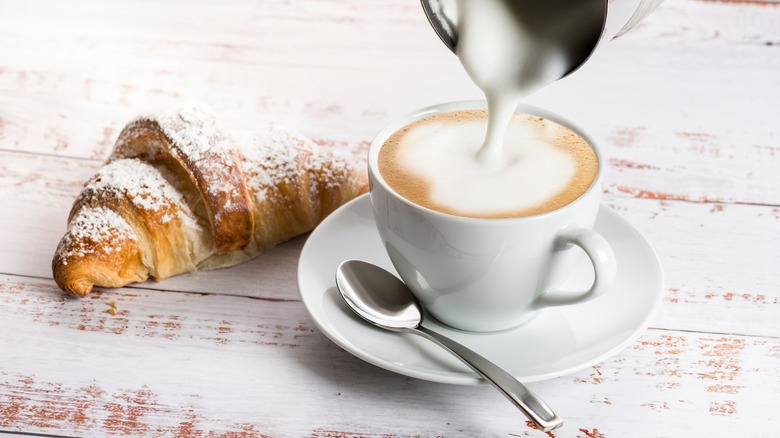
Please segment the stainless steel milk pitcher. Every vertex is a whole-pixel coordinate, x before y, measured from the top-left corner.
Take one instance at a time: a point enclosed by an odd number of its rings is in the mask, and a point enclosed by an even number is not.
[[[569,68],[563,76],[570,74],[581,66],[600,45],[629,31],[658,6],[664,0],[421,0],[422,7],[431,25],[444,44],[455,53],[458,41],[458,4],[462,2],[475,1],[501,1],[509,14],[522,22],[522,26],[537,38],[552,40],[569,53],[568,62]]]

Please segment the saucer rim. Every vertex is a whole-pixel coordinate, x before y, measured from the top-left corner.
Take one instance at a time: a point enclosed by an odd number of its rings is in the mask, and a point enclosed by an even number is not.
[[[325,324],[323,318],[318,318],[312,307],[308,297],[305,297],[301,285],[302,276],[306,275],[304,261],[314,244],[330,222],[338,221],[343,213],[352,209],[361,202],[370,202],[369,194],[365,193],[344,204],[333,212],[309,234],[299,257],[297,273],[297,287],[300,299],[316,327],[331,341],[349,353],[367,362],[386,370],[406,376],[428,381],[461,385],[478,385],[488,383],[469,368],[463,374],[446,371],[441,373],[418,369],[394,362],[387,361],[376,355],[350,343],[348,334],[342,333]],[[602,362],[633,344],[649,327],[649,323],[656,315],[662,303],[664,295],[664,273],[657,254],[643,233],[609,206],[601,202],[599,212],[604,210],[634,235],[637,241],[642,243],[652,260],[655,273],[659,285],[651,307],[642,319],[635,324],[630,335],[610,349],[590,359],[568,367],[548,372],[513,376],[524,382],[538,382],[572,374]],[[521,326],[500,332],[501,333],[522,330]],[[366,322],[361,321],[368,328],[375,328]],[[490,336],[490,333],[479,333],[479,335]],[[335,287],[335,271],[332,285]],[[326,291],[317,295],[321,297]]]

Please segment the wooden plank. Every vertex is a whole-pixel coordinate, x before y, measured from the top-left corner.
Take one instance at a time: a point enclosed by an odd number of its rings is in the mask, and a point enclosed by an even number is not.
[[[674,201],[631,198],[620,192],[614,194],[607,192],[606,203],[644,232],[657,251],[666,274],[666,301],[657,322],[658,327],[691,330],[711,330],[752,335],[778,334],[769,315],[777,313],[780,290],[780,277],[774,270],[766,269],[767,260],[780,260],[779,207]],[[63,233],[68,212],[82,184],[99,166],[96,162],[16,153],[0,152],[0,198],[14,213],[0,216],[0,272],[46,278],[51,278],[50,262],[53,252]],[[141,284],[145,288],[237,295],[286,300],[297,300],[296,276],[297,260],[306,235],[278,247],[254,260],[232,268],[189,274],[162,281]],[[633,180],[626,174],[625,182]]]
[[[704,204],[674,201],[631,199],[608,196],[606,204],[625,217],[645,235],[658,254],[665,276],[665,289],[664,303],[652,325],[660,328],[754,335],[780,336],[780,328],[776,321],[776,315],[780,314],[780,275],[777,270],[769,267],[775,260],[780,260],[780,208],[746,205]]]
[[[7,335],[0,338],[0,430],[78,435],[199,436],[234,433],[238,436],[454,436],[541,436],[528,428],[520,414],[490,387],[465,387],[432,383],[400,376],[369,365],[335,346],[315,329],[300,303],[225,296],[125,290],[81,300],[62,297],[50,281],[0,275],[0,320]],[[688,430],[704,436],[755,436],[776,426],[773,403],[780,379],[780,340],[771,338],[660,330],[650,330],[636,343],[616,357],[582,372],[532,385],[568,422],[556,436],[680,436]]]
[[[196,2],[187,6],[192,17],[215,16],[208,27],[192,34],[198,20],[182,23],[174,2],[135,12],[93,2],[74,8],[42,4],[15,8],[20,18],[7,22],[0,40],[0,149],[104,159],[121,127],[139,112],[192,100],[209,102],[231,127],[256,127],[271,122],[289,125],[325,142],[363,147],[388,120],[416,108],[443,101],[481,97],[454,57],[440,45],[415,5],[388,5],[373,13],[374,2],[268,3],[252,6],[239,2],[214,11],[208,3]],[[611,176],[606,183],[610,192],[642,197],[780,205],[780,183],[776,117],[772,111],[755,111],[780,100],[780,57],[774,56],[780,39],[780,8],[692,1],[666,2],[639,27],[603,48],[576,74],[532,96],[528,101],[569,115],[602,142]],[[30,21],[44,32],[35,38],[22,38]]]
[[[381,84],[389,77],[394,81],[410,80],[416,75],[405,67],[410,62],[432,61],[430,53],[422,52],[397,59],[398,47],[419,48],[421,43],[433,51],[435,58],[447,60],[457,66],[455,58],[441,46],[417,5],[335,1],[319,2],[237,2],[215,8],[211,2],[188,2],[186,18],[181,14],[178,2],[162,3],[154,7],[120,8],[87,1],[66,9],[57,3],[17,4],[0,28],[0,120],[4,120],[5,141],[0,147],[82,157],[103,158],[122,125],[139,112],[193,100],[209,102],[234,127],[253,127],[273,121],[304,129],[310,135],[330,139],[368,139],[385,121],[387,100],[364,101],[368,91],[386,90]],[[51,118],[44,127],[36,127],[42,106]],[[29,25],[41,31],[29,37]],[[403,39],[387,38],[398,33]]]

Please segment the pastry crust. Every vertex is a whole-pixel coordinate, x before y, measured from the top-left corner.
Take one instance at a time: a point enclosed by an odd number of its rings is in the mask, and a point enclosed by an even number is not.
[[[220,252],[240,250],[250,242],[253,228],[253,218],[251,212],[251,203],[235,151],[233,141],[221,126],[214,114],[202,107],[193,107],[173,113],[165,113],[143,116],[128,124],[119,135],[111,159],[141,157],[152,152],[156,155],[163,154],[177,161],[197,187],[211,223],[215,248]]]
[[[191,271],[231,266],[253,257],[282,242],[311,230],[334,209],[368,189],[364,165],[357,165],[351,157],[318,145],[301,134],[277,128],[254,132],[227,132],[207,107],[189,107],[174,112],[145,115],[129,123],[120,134],[109,160],[86,185],[73,205],[67,230],[55,252],[52,264],[55,281],[65,292],[84,297],[94,286],[117,287],[151,278],[160,279]]]

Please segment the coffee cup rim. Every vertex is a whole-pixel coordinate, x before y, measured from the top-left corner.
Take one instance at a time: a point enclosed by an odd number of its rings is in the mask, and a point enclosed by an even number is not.
[[[379,151],[390,136],[400,129],[418,120],[431,115],[456,111],[482,109],[487,109],[487,102],[483,100],[463,100],[440,103],[422,108],[400,117],[396,118],[387,124],[377,133],[369,146],[367,164],[371,184],[380,184],[384,190],[398,200],[414,209],[418,209],[436,217],[458,222],[482,222],[503,223],[539,220],[562,213],[577,204],[585,202],[586,198],[595,190],[600,190],[604,172],[604,166],[603,157],[594,139],[583,129],[577,124],[566,117],[547,109],[523,103],[519,104],[514,111],[551,120],[569,129],[585,140],[594,152],[596,156],[598,166],[597,173],[588,189],[573,201],[552,211],[526,216],[502,218],[481,218],[461,216],[442,212],[425,207],[408,200],[396,192],[382,177],[378,167],[378,161]]]

